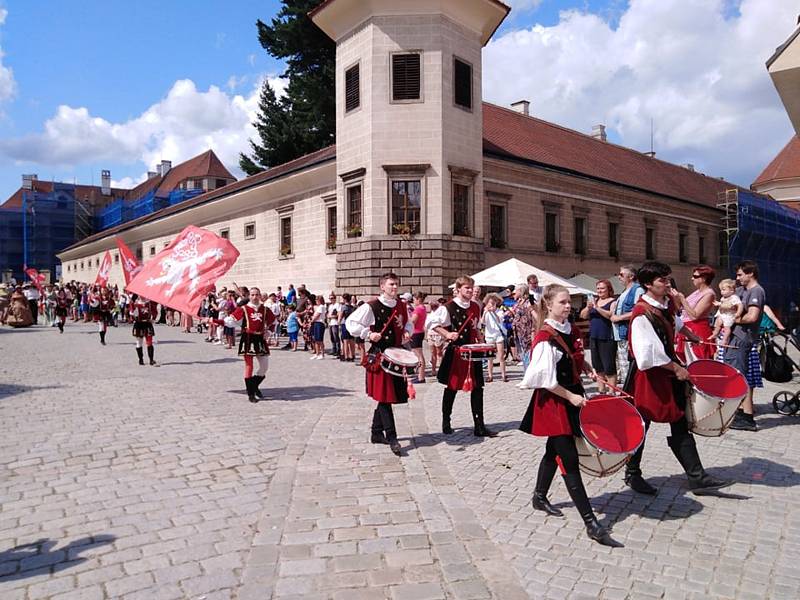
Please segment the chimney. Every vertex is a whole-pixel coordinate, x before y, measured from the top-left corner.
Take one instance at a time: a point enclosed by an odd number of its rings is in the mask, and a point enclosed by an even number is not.
[[[529,112],[530,102],[527,100],[521,100],[511,104],[511,108],[517,112],[524,114],[525,116],[529,116]]]
[[[162,177],[166,175],[171,168],[171,161],[167,160],[162,160],[160,166],[160,174]]]
[[[592,137],[601,141],[606,142],[607,140],[606,128],[604,124],[597,124],[592,127],[591,137]]]
[[[656,154],[656,152],[654,151],[649,151],[642,154],[651,158],[655,158]]]
[[[147,174],[147,178],[148,180],[158,176],[158,173],[154,171],[148,171]]]
[[[22,188],[26,190],[32,190],[33,188],[34,182],[38,180],[38,174],[22,174]]]
[[[107,196],[111,195],[111,175],[110,170],[101,170],[101,191],[102,195]]]
[[[691,163],[688,163],[681,165],[682,166],[688,170],[694,172],[695,170],[695,166]]]

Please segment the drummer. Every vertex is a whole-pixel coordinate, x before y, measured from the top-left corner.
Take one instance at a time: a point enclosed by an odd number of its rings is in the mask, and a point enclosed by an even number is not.
[[[692,343],[701,341],[675,314],[675,307],[670,298],[670,266],[660,262],[645,262],[638,272],[638,282],[647,290],[633,308],[629,334],[631,358],[631,366],[624,390],[634,397],[634,401],[648,428],[651,421],[670,424],[671,436],[667,437],[668,445],[688,476],[690,491],[697,495],[708,494],[733,483],[715,478],[704,471],[693,436],[689,432],[684,412],[687,399],[688,370],[677,361],[674,346],[675,333],[680,332]],[[658,491],[642,477],[640,465],[645,442],[626,464],[625,483],[636,492],[653,495]]]
[[[441,365],[437,374],[438,381],[446,386],[443,393],[442,406],[442,430],[444,434],[452,434],[451,416],[455,398],[458,391],[464,388],[465,381],[472,381],[471,398],[471,407],[474,424],[474,435],[478,437],[493,437],[497,435],[485,426],[483,411],[483,389],[484,385],[482,362],[464,360],[457,350],[460,346],[484,341],[479,329],[481,318],[481,306],[472,299],[474,282],[470,276],[461,275],[455,282],[453,299],[439,307],[431,316],[427,324],[428,330],[440,335],[449,342],[445,350]]]
[[[408,403],[407,385],[405,379],[386,373],[380,366],[379,353],[389,348],[399,347],[409,342],[413,328],[408,317],[408,307],[403,300],[398,299],[399,276],[390,272],[382,275],[379,282],[381,293],[378,297],[359,306],[345,321],[346,328],[353,337],[372,342],[367,357],[370,362],[366,367],[366,394],[377,402],[372,421],[371,443],[376,444],[388,444],[395,455],[401,456],[401,447],[398,441],[392,405]]]
[[[532,507],[551,516],[563,517],[563,513],[549,502],[547,494],[559,464],[567,490],[584,522],[588,536],[604,546],[622,547],[597,520],[588,498],[579,469],[579,459],[574,436],[579,434],[578,409],[586,403],[585,392],[579,376],[580,371],[590,374],[594,371],[583,361],[583,349],[578,336],[573,336],[568,318],[571,308],[569,291],[561,285],[553,284],[544,288],[540,301],[539,314],[547,315],[544,322],[535,333],[531,359],[520,387],[535,389],[519,429],[529,434],[547,437],[545,452],[539,465],[536,484],[532,500]]]

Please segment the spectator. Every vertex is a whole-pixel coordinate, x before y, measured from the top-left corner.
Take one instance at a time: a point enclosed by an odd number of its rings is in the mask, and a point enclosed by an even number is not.
[[[339,357],[341,353],[340,334],[340,329],[338,325],[338,316],[342,306],[337,301],[337,295],[332,291],[329,297],[329,303],[327,307],[327,322],[329,334],[331,340],[332,348],[331,354],[336,357]]]
[[[611,321],[614,325],[614,338],[617,344],[617,371],[618,379],[624,382],[627,376],[629,365],[628,330],[632,311],[634,306],[645,291],[635,280],[636,269],[631,265],[620,266],[617,276],[625,287],[614,306]]]
[[[31,313],[34,325],[38,324],[39,303],[40,295],[38,289],[34,286],[26,283],[23,288],[23,294],[28,303],[29,309]]]
[[[533,306],[538,306],[542,296],[542,288],[539,284],[538,277],[536,274],[530,274],[526,281],[529,289],[530,301]]]
[[[617,345],[614,339],[613,328],[611,320],[614,306],[613,288],[609,280],[604,279],[598,281],[596,285],[597,297],[588,299],[587,306],[580,312],[580,318],[590,320],[589,331],[591,362],[598,376],[614,387],[617,382],[617,367],[616,363]],[[602,381],[598,381],[598,391],[602,393],[606,392],[606,386]]]
[[[346,320],[354,310],[351,304],[351,295],[348,293],[343,293],[339,313],[337,318],[337,322],[340,332],[340,340],[342,348],[342,352],[340,356],[340,360],[350,362],[354,362],[355,352],[355,343],[352,336],[347,329],[345,325]]]
[[[484,299],[484,310],[482,321],[484,332],[484,336],[486,344],[494,344],[496,348],[499,359],[502,381],[507,382],[505,354],[506,332],[502,317],[498,315],[498,309],[502,304],[502,299],[498,294],[490,293]],[[493,382],[494,358],[488,359],[488,373],[487,382]]]
[[[530,291],[527,284],[520,284],[514,291],[515,304],[512,310],[512,320],[514,332],[516,338],[517,354],[525,369],[529,366],[533,337],[537,321],[535,309],[530,300]]]
[[[316,299],[316,303],[311,318],[311,337],[313,345],[313,355],[309,358],[321,360],[324,358],[324,335],[326,323],[327,311],[324,298],[321,294]]]
[[[288,339],[288,346],[293,352],[297,351],[298,334],[300,327],[295,305],[291,304],[289,307],[289,313],[286,322],[286,327]]]
[[[294,284],[290,284],[286,296],[286,303],[289,305],[296,304],[296,297],[297,293],[293,285]]]
[[[709,319],[714,307],[713,304],[716,299],[716,294],[711,286],[716,274],[713,268],[707,265],[699,265],[692,269],[691,280],[695,290],[687,297],[676,290],[671,294],[678,309],[681,309],[681,318],[688,329],[693,332],[702,340],[707,340],[712,334]],[[705,359],[714,358],[714,345],[691,345],[691,352],[696,358]],[[676,353],[687,361],[689,357],[685,355],[686,337],[679,333],[677,337]]]
[[[417,376],[412,383],[425,383],[426,369],[426,361],[423,348],[423,344],[425,337],[425,326],[427,318],[427,310],[425,304],[426,294],[423,292],[416,292],[413,297],[413,308],[410,318],[413,328],[410,345],[412,350],[419,359],[419,363],[417,371]]]

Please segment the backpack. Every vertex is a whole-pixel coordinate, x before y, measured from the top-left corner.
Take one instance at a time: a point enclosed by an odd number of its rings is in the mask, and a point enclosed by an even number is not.
[[[793,376],[792,372],[793,368],[790,360],[786,354],[787,350],[788,338],[786,338],[782,354],[778,351],[779,347],[774,340],[764,344],[763,353],[764,355],[763,360],[764,364],[763,377],[769,381],[776,383],[786,383],[792,380]]]

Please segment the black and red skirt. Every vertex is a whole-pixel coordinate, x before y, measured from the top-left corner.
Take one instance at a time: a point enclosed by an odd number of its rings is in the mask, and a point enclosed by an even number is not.
[[[250,333],[243,331],[241,334],[238,350],[238,355],[253,356],[266,356],[270,354],[269,348],[267,346],[263,334]]]

